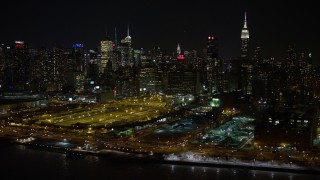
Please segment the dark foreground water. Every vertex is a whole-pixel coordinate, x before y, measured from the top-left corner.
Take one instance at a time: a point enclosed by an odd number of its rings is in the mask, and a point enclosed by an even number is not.
[[[236,169],[209,167],[189,166],[144,163],[134,162],[127,163],[125,162],[114,162],[107,159],[93,156],[86,156],[82,158],[65,158],[66,155],[62,153],[50,152],[44,151],[21,145],[0,145],[0,160],[1,164],[0,169],[0,180],[13,179],[59,179],[72,179],[76,180],[85,179],[89,180],[94,179],[149,179],[153,180],[158,179],[184,179],[203,179],[226,180],[234,179],[249,180],[270,180],[274,179],[293,180],[320,180],[320,175],[287,173],[240,169]]]

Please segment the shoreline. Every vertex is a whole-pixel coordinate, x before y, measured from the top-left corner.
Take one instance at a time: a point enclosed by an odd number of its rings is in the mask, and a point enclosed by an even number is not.
[[[66,154],[66,159],[79,158],[83,158],[87,156],[94,156],[99,157],[110,160],[116,162],[124,162],[129,163],[133,162],[146,163],[152,163],[173,165],[194,166],[212,167],[221,168],[226,168],[243,169],[250,170],[271,171],[291,173],[304,174],[310,174],[315,175],[320,174],[320,167],[303,167],[301,166],[288,168],[290,167],[272,166],[257,166],[246,164],[241,164],[233,163],[230,161],[225,162],[221,161],[220,162],[200,161],[176,160],[168,160],[163,157],[168,154],[156,154],[152,155],[139,153],[130,153],[121,151],[105,149],[96,152],[94,151],[90,151],[73,149],[58,147],[51,147],[44,145],[40,145],[32,143],[23,143],[15,142],[13,138],[7,137],[0,137],[0,144],[21,145],[34,149],[42,151],[56,152],[59,153]]]

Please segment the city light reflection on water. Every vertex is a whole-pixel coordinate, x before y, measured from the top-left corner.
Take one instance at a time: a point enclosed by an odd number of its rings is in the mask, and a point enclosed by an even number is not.
[[[281,172],[274,172],[254,170],[226,168],[210,167],[196,166],[176,165],[166,164],[146,163],[119,161],[111,161],[110,159],[93,156],[66,158],[66,155],[62,153],[48,152],[23,146],[24,145],[7,145],[0,148],[0,151],[2,163],[7,164],[1,171],[5,178],[3,179],[10,179],[26,177],[43,178],[55,179],[59,178],[86,179],[108,178],[115,179],[137,178],[150,179],[233,179],[242,179],[265,180],[277,179],[290,180],[302,180],[306,179],[311,180],[315,180],[320,178],[320,176],[311,174],[300,174]]]

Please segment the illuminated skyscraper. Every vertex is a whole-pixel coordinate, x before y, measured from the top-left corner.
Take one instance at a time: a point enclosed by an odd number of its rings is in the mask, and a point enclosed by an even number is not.
[[[130,31],[129,26],[128,24],[127,30],[127,34],[126,38],[122,40],[122,42],[127,43],[129,43],[131,47],[131,39],[132,39],[130,35]]]
[[[113,43],[110,38],[107,37],[106,40],[101,41],[101,64],[99,68],[99,72],[102,73],[104,73],[106,70],[107,65],[108,61],[110,61],[112,59]]]
[[[118,50],[121,54],[120,62],[122,66],[127,65],[133,66],[134,63],[133,58],[132,40],[131,36],[130,35],[130,30],[128,25],[127,31],[127,35],[123,40],[122,38],[121,43],[118,47],[117,45],[117,52]]]
[[[4,86],[8,88],[10,90],[25,90],[30,80],[30,59],[29,48],[27,44],[25,42],[21,41],[15,41],[14,45],[10,47],[8,47],[5,53],[5,56],[6,60],[5,59],[6,66],[4,72]]]
[[[46,91],[61,91],[63,86],[65,82],[65,69],[66,65],[65,64],[66,60],[63,49],[60,47],[54,47],[52,51],[47,53],[48,52],[43,51],[44,64],[43,65],[43,79],[46,89]]]
[[[209,36],[207,40],[207,69],[206,67],[207,73],[207,80],[210,92],[211,93],[215,93],[219,92],[219,93],[223,92],[222,79],[222,62],[218,55],[218,40],[217,38],[213,36]]]
[[[177,56],[181,54],[181,49],[179,44],[178,42],[177,51]]]
[[[45,70],[44,63],[47,58],[48,60],[48,50],[42,47],[43,48],[35,49],[30,49],[31,65],[31,78],[30,85],[33,91],[36,92],[40,92],[45,90],[44,76]]]
[[[249,47],[248,49],[249,41],[249,31],[247,27],[247,24],[246,13],[245,11],[244,23],[243,30],[242,28],[241,35],[241,51],[242,69],[242,89],[244,94],[248,94],[248,95],[252,94],[252,87],[253,69],[253,65],[252,61],[249,57]]]
[[[248,58],[249,54],[248,48],[249,40],[249,31],[247,27],[246,13],[245,11],[244,26],[241,32],[241,57],[244,58]]]

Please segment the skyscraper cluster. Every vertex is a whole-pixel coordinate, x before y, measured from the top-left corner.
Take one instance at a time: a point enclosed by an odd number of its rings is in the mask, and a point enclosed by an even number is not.
[[[313,97],[319,96],[319,69],[312,65],[311,53],[300,53],[295,46],[289,46],[287,53],[287,59],[282,60],[272,57],[263,57],[263,49],[259,46],[250,54],[249,30],[245,13],[244,22],[240,35],[241,41],[239,45],[240,55],[230,60],[224,59],[219,56],[219,40],[217,35],[209,35],[206,39],[204,52],[182,50],[184,45],[177,42],[177,49],[173,51],[168,51],[156,46],[150,49],[133,49],[134,40],[130,35],[130,30],[128,25],[126,36],[119,41],[116,27],[112,33],[107,33],[97,49],[86,49],[84,44],[74,44],[71,48],[66,48],[56,45],[51,49],[43,48],[31,48],[26,42],[18,41],[11,45],[0,45],[0,87],[2,92],[12,92],[23,91],[44,93],[53,92],[66,92],[84,94],[109,92],[116,96],[134,96],[149,93],[184,94],[205,94],[211,96],[235,91],[240,92],[245,96],[250,96],[256,99],[283,100],[288,91],[295,90],[301,94]]]

